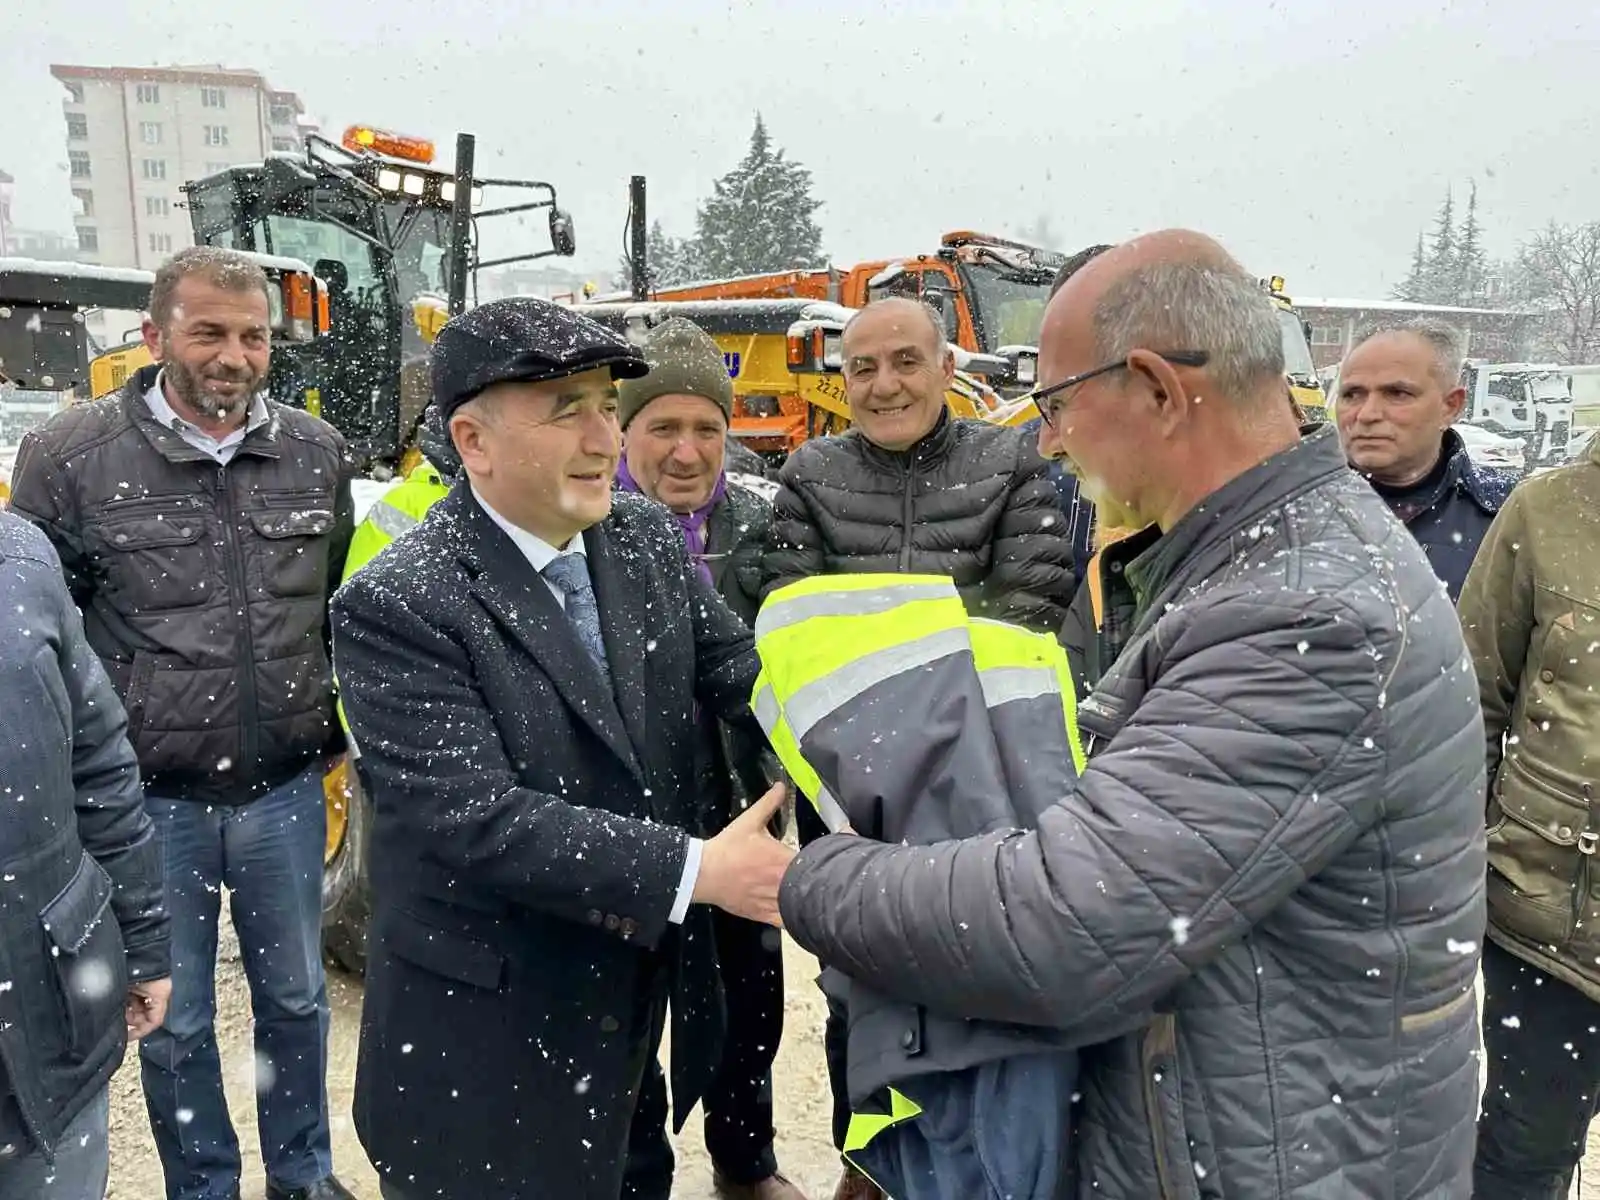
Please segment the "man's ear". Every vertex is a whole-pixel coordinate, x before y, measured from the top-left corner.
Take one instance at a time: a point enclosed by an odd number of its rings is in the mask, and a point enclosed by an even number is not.
[[[1465,406],[1467,392],[1465,386],[1458,386],[1445,394],[1444,402],[1448,423],[1454,423],[1461,415]]]
[[[161,331],[152,319],[146,314],[141,321],[141,337],[154,362],[162,362]]]
[[[456,451],[464,466],[472,469],[474,473],[481,475],[487,474],[488,461],[485,442],[485,430],[482,423],[473,413],[458,411],[450,417],[447,427]]]
[[[1147,395],[1159,419],[1174,423],[1188,416],[1190,394],[1181,377],[1169,362],[1156,353],[1143,349],[1135,349],[1129,352],[1126,363],[1131,383]]]
[[[953,382],[955,371],[955,355],[947,343],[944,350],[941,371],[944,383],[947,389]]]

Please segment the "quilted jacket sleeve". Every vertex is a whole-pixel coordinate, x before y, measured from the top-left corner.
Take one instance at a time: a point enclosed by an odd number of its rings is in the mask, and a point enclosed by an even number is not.
[[[1534,626],[1534,582],[1530,554],[1520,551],[1529,539],[1523,493],[1514,493],[1494,522],[1479,549],[1463,587],[1458,612],[1477,675],[1486,737],[1487,779],[1494,780],[1502,754],[1502,737],[1509,729]]]
[[[1383,801],[1387,757],[1378,662],[1363,626],[1333,597],[1281,592],[1200,603],[1167,628],[1157,675],[1133,715],[1091,761],[1073,793],[1043,815],[1037,831],[925,846],[884,846],[849,837],[828,837],[802,851],[786,875],[780,898],[785,927],[804,948],[874,989],[947,1015],[1080,1029],[1104,1023],[1113,1013],[1145,1009],[1235,941],[1372,823]]]
[[[825,561],[821,531],[803,496],[797,482],[797,469],[801,466],[804,454],[803,450],[791,456],[780,472],[780,488],[775,500],[762,565],[762,598],[785,585],[824,573]]]
[[[1071,530],[1047,463],[1034,449],[1022,441],[1015,472],[995,534],[992,569],[986,587],[986,615],[1054,634],[1061,629],[1076,586]]]

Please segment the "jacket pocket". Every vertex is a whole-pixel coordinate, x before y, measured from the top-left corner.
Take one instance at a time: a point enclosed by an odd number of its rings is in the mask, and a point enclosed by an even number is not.
[[[43,908],[40,917],[63,1010],[68,1056],[82,1062],[108,1034],[119,1028],[128,984],[125,950],[120,929],[110,908],[114,886],[108,874],[85,852],[70,882]]]
[[[143,651],[136,651],[127,678],[127,688],[122,698],[128,721],[126,739],[137,751],[144,722],[149,693],[155,669],[155,657]]]
[[[384,947],[392,954],[412,965],[447,979],[489,991],[498,991],[502,985],[506,971],[505,955],[487,943],[425,923],[402,911],[388,925],[383,934]]]
[[[285,508],[252,511],[250,515],[251,525],[258,538],[254,551],[258,562],[260,585],[267,594],[278,597],[320,596],[326,593],[332,566],[328,561],[328,542],[334,526],[334,512],[327,507]]]
[[[1489,863],[1487,898],[1494,923],[1512,933],[1544,946],[1563,946],[1573,935],[1580,869],[1587,857],[1579,846],[1587,835],[1588,807],[1546,780],[1523,752],[1506,758],[1496,776],[1490,826],[1487,832]]]
[[[137,613],[180,610],[205,605],[215,595],[219,573],[207,538],[207,514],[190,498],[168,501],[140,501],[137,506],[112,506],[86,528],[86,541],[104,576],[106,594],[120,611]]]

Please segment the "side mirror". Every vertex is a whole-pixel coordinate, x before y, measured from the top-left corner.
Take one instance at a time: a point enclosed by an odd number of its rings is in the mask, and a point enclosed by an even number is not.
[[[549,219],[549,229],[552,246],[557,255],[569,257],[574,256],[576,249],[575,233],[571,215],[558,208],[552,208]]]

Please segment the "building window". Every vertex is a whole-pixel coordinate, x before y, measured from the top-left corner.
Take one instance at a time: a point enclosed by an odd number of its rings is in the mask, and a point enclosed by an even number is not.
[[[229,146],[228,127],[218,125],[207,125],[203,127],[204,145],[208,147],[224,147]]]
[[[145,200],[146,215],[152,217],[165,217],[170,216],[170,201],[168,197],[148,196]]]
[[[160,103],[160,92],[159,85],[152,83],[137,84],[136,91],[137,103],[153,105]]]
[[[73,140],[86,140],[88,136],[87,117],[83,114],[76,114],[68,113],[66,118],[68,137]]]
[[[76,104],[80,104],[84,102],[84,91],[82,83],[72,82],[68,82],[64,85],[68,93],[69,102]]]
[[[1342,346],[1344,341],[1344,331],[1342,327],[1334,326],[1314,326],[1312,329],[1311,344],[1318,346]]]
[[[202,106],[207,108],[222,109],[226,108],[226,93],[224,89],[215,87],[201,87],[201,98]]]
[[[87,151],[69,150],[69,169],[71,178],[91,178],[91,173],[90,159]]]
[[[76,215],[84,217],[94,217],[93,193],[86,190],[73,189],[72,195],[78,206],[78,210]]]
[[[150,233],[148,237],[149,247],[152,253],[171,253],[173,246],[172,234],[167,233]]]
[[[163,139],[162,126],[160,122],[140,122],[140,129],[141,142],[147,145],[160,145]]]
[[[207,176],[224,172],[230,168],[230,164],[223,162],[208,162],[204,165]]]
[[[296,115],[292,106],[279,104],[269,105],[269,123],[282,126],[294,124]]]
[[[83,252],[98,252],[98,233],[96,229],[88,227],[80,227],[76,230],[79,250]]]
[[[283,137],[273,137],[271,143],[273,151],[278,152],[293,152],[297,150],[297,144],[294,139]]]
[[[166,161],[158,159],[144,159],[141,164],[143,178],[147,180],[164,181],[166,177]]]

